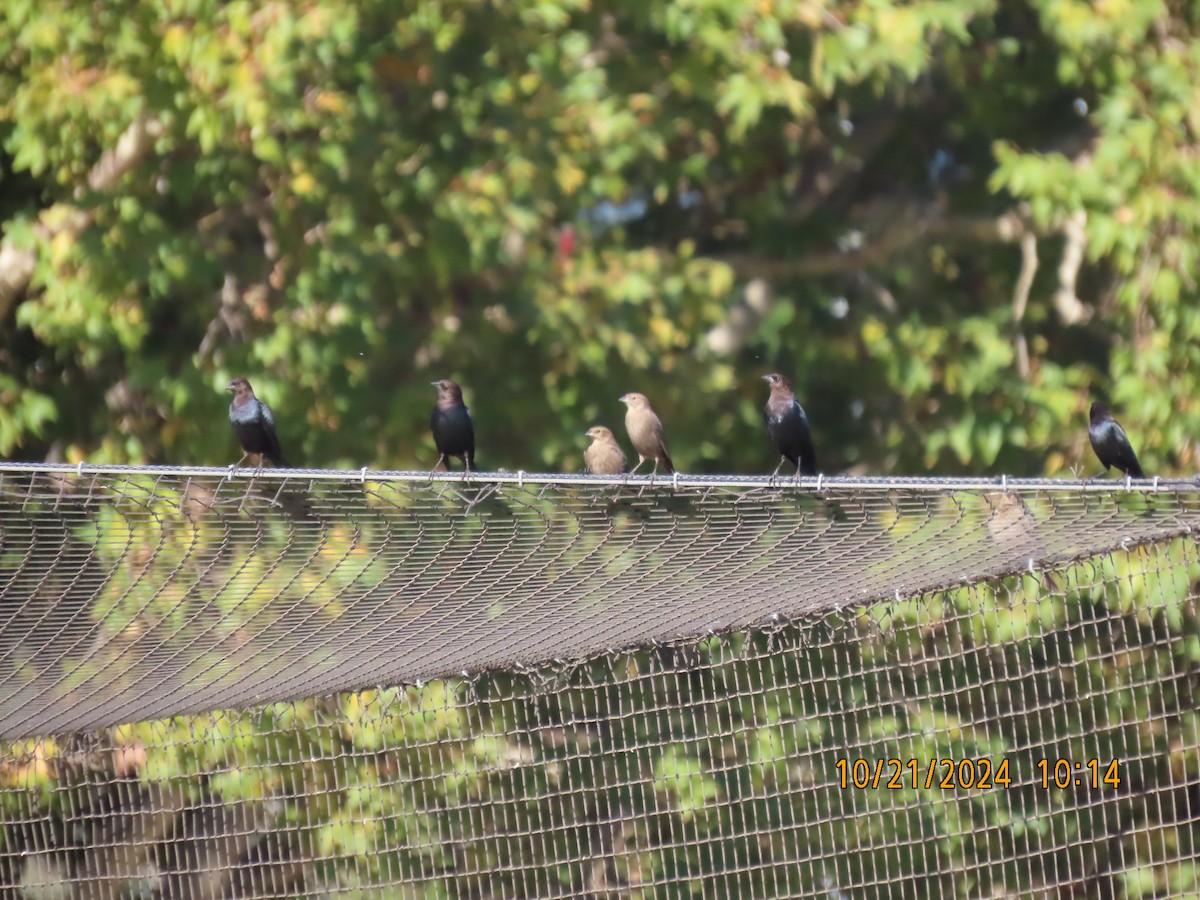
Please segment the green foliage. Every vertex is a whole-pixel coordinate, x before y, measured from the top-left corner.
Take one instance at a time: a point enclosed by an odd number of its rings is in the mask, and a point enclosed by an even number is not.
[[[276,410],[291,457],[313,465],[422,467],[430,461],[428,381],[451,374],[468,386],[486,466],[577,469],[586,426],[620,419],[619,394],[644,388],[666,420],[678,463],[696,471],[761,471],[773,461],[757,424],[764,369],[791,371],[814,420],[825,470],[1048,473],[1086,465],[1082,415],[1092,397],[1110,395],[1152,472],[1192,467],[1200,328],[1194,277],[1199,228],[1194,11],[1145,0],[1106,4],[977,2],[592,4],[346,3],[138,3],[109,7],[13,0],[0,27],[0,129],[5,239],[37,251],[32,285],[0,312],[0,454],[221,464],[236,453],[222,420],[224,381],[244,372]],[[1020,204],[1039,230],[1039,266],[1022,319],[1014,322],[1012,298],[1021,254],[973,227]],[[716,350],[706,336],[733,314],[748,278],[769,277],[775,296],[728,348]],[[1061,223],[1085,213],[1086,249],[1073,307],[1060,304]],[[135,122],[156,123],[148,148],[107,182],[94,180]],[[609,227],[596,224],[604,204],[644,204],[644,214]],[[560,227],[574,228],[574,252],[558,253]],[[860,265],[843,251],[863,244]]]
[[[433,377],[454,376],[467,386],[486,467],[577,469],[586,427],[620,420],[619,394],[645,389],[666,421],[676,462],[691,471],[764,471],[775,462],[759,430],[764,370],[790,371],[814,421],[824,471],[1050,474],[1092,465],[1082,434],[1089,400],[1109,396],[1152,473],[1193,470],[1200,395],[1200,174],[1196,10],[1164,2],[893,2],[483,3],[210,2],[100,4],[9,0],[0,21],[0,214],[6,247],[36,251],[32,283],[0,312],[0,455],[219,464],[236,458],[221,386],[244,373],[276,411],[291,458],[318,466],[424,467],[433,461],[426,425]],[[803,884],[825,889],[821,859],[852,852],[866,872],[885,846],[880,794],[791,791],[811,777],[801,754],[853,746],[900,757],[1021,752],[1026,776],[1035,754],[1118,756],[1151,742],[1132,783],[1150,786],[1182,771],[1195,780],[1197,723],[1185,677],[1200,661],[1200,639],[1175,582],[1133,554],[1111,561],[1107,584],[1068,608],[1018,581],[1013,604],[965,588],[927,604],[862,615],[860,639],[805,655],[832,683],[794,691],[795,671],[749,674],[708,646],[710,694],[740,731],[720,748],[660,715],[649,682],[613,688],[638,711],[618,738],[635,751],[653,736],[664,752],[613,754],[594,789],[602,807],[646,815],[627,839],[629,867],[705,880],[704,860],[657,852],[653,838],[680,827],[730,835],[731,859],[795,851],[748,838],[738,824],[820,819],[849,804],[868,816],[856,847],[820,845],[803,864]],[[482,827],[466,810],[482,798],[534,808],[555,779],[596,777],[579,750],[500,738],[493,724],[535,726],[515,690],[475,717],[454,685],[348,697],[333,714],[310,702],[269,709],[259,719],[216,716],[116,736],[155,747],[141,771],[147,782],[186,785],[192,772],[212,773],[211,790],[231,800],[287,796],[283,821],[322,855],[360,861],[364,884],[396,868],[368,851],[382,844],[405,848],[407,871],[436,872],[460,863],[440,836]],[[1015,809],[975,795],[938,803],[920,793],[886,827],[925,841],[946,872],[994,851],[970,841],[1069,848],[1095,823],[1023,783]],[[165,535],[140,535],[117,515],[63,528],[63,551],[114,567],[93,610],[111,637],[136,633],[139,615],[184,626],[195,608],[138,569],[138,547],[169,570],[213,522],[173,517]],[[274,624],[269,605],[283,597],[301,616],[337,619],[339,606],[310,598],[384,578],[354,533],[292,549],[312,563],[282,592],[262,558],[236,554],[213,601],[229,631]],[[1196,890],[1194,870],[1158,864],[1186,853],[1147,845],[1122,882],[1130,897]],[[1013,316],[1021,256],[1013,239],[987,227],[1009,214],[1037,232],[1039,264],[1021,319]],[[894,684],[836,674],[846,655],[922,662]],[[44,743],[12,751],[43,805],[60,804]],[[865,721],[848,713],[883,691],[944,700]],[[135,123],[155,123],[146,151],[103,179]],[[1007,744],[979,733],[972,717],[1008,705]],[[1081,216],[1086,239],[1078,278],[1063,279],[1073,251],[1063,226]],[[962,654],[925,661],[921,641],[946,628]],[[546,714],[566,719],[600,701],[582,688]],[[741,309],[748,281],[771,282],[765,310]],[[706,337],[744,314],[748,324],[726,351]],[[988,876],[1016,890],[1035,889],[1026,868]],[[645,214],[606,226],[601,210],[641,203]],[[1007,666],[1041,674],[1005,696]],[[1103,609],[1138,651],[1118,655]],[[1087,722],[1063,722],[1059,699],[1084,705]],[[105,669],[120,684],[122,645],[114,639]],[[1050,874],[1074,865],[1066,850],[1041,859]],[[750,785],[731,779],[728,757],[749,762]],[[1026,689],[1054,700],[1027,708],[1012,699]],[[1065,634],[1082,634],[1086,653],[1064,654]],[[1136,829],[1150,813],[1134,800],[1125,812]],[[529,849],[527,836],[477,847]],[[752,896],[732,867],[723,886]],[[560,253],[561,228],[570,225],[575,249]],[[973,653],[981,643],[1004,648],[991,660]],[[422,773],[416,794],[395,773]],[[730,820],[728,797],[753,811]]]

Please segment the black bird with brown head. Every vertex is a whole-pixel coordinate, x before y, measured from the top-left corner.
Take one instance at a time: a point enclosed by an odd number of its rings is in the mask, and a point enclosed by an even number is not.
[[[258,457],[260,467],[263,460],[269,460],[276,468],[289,466],[282,453],[272,412],[264,402],[257,398],[247,379],[239,377],[230,381],[226,389],[234,394],[229,409],[229,421],[244,453],[238,465],[250,455]]]
[[[777,475],[785,460],[791,462],[796,468],[796,475],[817,475],[816,458],[809,421],[805,412],[796,399],[791,381],[781,374],[773,373],[762,377],[770,386],[770,396],[764,408],[764,418],[767,432],[782,458],[771,476]]]
[[[463,460],[466,471],[475,471],[475,448],[473,423],[468,407],[464,404],[462,389],[455,381],[443,379],[431,383],[438,389],[438,399],[431,415],[431,428],[439,457],[434,469],[444,466],[447,471],[450,467],[449,457],[457,457]]]

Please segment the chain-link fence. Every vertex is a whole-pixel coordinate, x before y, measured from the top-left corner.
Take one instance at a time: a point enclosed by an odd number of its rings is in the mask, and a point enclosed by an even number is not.
[[[84,470],[6,466],[0,473],[0,735],[0,894],[25,897],[930,897],[1162,897],[1200,893],[1196,840],[1200,809],[1200,626],[1196,605],[1200,495],[1189,483],[848,481],[769,485],[758,479],[633,481],[517,475],[435,479],[388,473],[227,474],[219,470]]]

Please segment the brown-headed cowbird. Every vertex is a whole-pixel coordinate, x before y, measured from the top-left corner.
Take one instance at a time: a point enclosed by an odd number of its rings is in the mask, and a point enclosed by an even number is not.
[[[662,464],[669,475],[675,471],[663,435],[663,427],[661,421],[652,408],[647,397],[640,392],[631,392],[624,395],[620,399],[627,407],[625,418],[625,424],[632,444],[639,457],[639,461],[632,471],[636,472],[647,459],[654,459],[654,468],[652,474],[656,474],[658,466]]]
[[[816,461],[810,425],[805,412],[796,399],[791,381],[782,375],[774,373],[763,376],[770,386],[770,396],[764,408],[764,416],[767,432],[781,456],[780,462],[772,474],[777,475],[785,460],[790,461],[796,468],[796,475],[817,475]]]
[[[1090,442],[1106,473],[1114,466],[1130,477],[1141,478],[1145,476],[1127,436],[1120,424],[1113,418],[1109,406],[1102,402],[1095,402],[1090,406],[1089,421],[1089,434]]]
[[[593,440],[584,452],[585,471],[589,474],[602,475],[618,475],[628,472],[628,463],[624,453],[610,429],[603,426],[594,426],[585,433]]]
[[[475,470],[474,453],[475,449],[473,423],[468,408],[464,403],[461,386],[451,380],[443,379],[432,383],[438,390],[438,400],[431,414],[431,427],[439,458],[434,470],[443,465],[450,470],[449,457],[457,457],[463,460],[467,472]]]
[[[267,405],[257,398],[249,382],[244,378],[235,378],[226,386],[234,395],[229,408],[229,421],[244,452],[243,456],[238,465],[249,455],[259,456],[259,466],[264,458],[279,468],[289,466],[282,454],[273,416]]]

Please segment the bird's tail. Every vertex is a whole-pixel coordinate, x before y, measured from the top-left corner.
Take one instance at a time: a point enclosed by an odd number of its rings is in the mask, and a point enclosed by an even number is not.
[[[669,454],[663,448],[661,462],[665,468],[666,474],[674,474],[675,468]]]
[[[278,503],[288,514],[297,519],[306,519],[319,518],[316,513],[310,497],[306,491],[300,488],[291,488],[280,492],[277,498]]]

